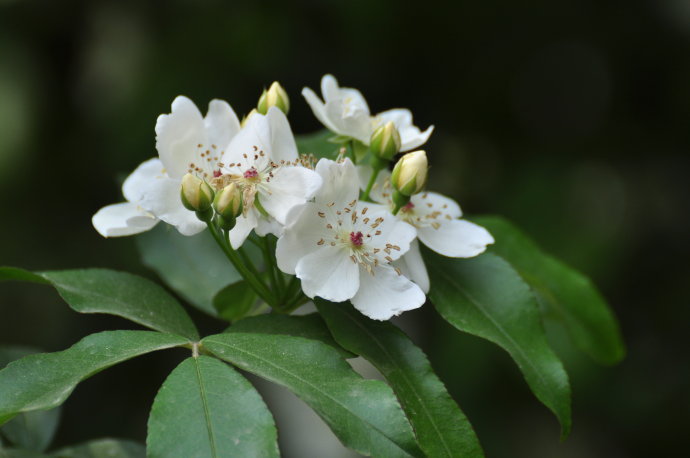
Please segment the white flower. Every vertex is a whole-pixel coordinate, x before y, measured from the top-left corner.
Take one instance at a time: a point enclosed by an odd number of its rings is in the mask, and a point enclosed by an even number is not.
[[[222,100],[211,100],[205,119],[191,99],[179,95],[173,102],[171,113],[159,116],[156,125],[156,146],[160,158],[152,159],[141,164],[130,176],[125,183],[123,190],[128,203],[102,208],[93,218],[94,225],[101,234],[116,235],[129,235],[149,229],[140,220],[127,217],[136,209],[155,221],[159,219],[174,226],[184,235],[193,235],[203,230],[206,226],[195,214],[184,207],[180,198],[181,178],[190,171],[206,179],[212,178],[223,156],[223,149],[240,130],[239,120],[230,106]],[[123,229],[123,217],[127,227]]]
[[[156,173],[163,171],[162,165],[158,159],[151,159],[141,164],[125,181],[122,190],[127,202],[109,205],[100,209],[92,218],[92,223],[96,230],[104,237],[128,236],[147,231],[154,227],[160,221],[156,217],[142,208],[138,202],[138,194],[136,190],[140,185],[139,181],[155,177]]]
[[[408,250],[415,235],[415,229],[408,224],[397,220],[383,207],[358,201],[359,190],[357,174],[352,162],[348,159],[341,163],[321,158],[315,169],[323,179],[323,185],[312,201],[295,207],[289,213],[284,231],[278,242],[276,253],[278,265],[280,269],[301,279],[303,292],[311,298],[318,296],[334,302],[341,302],[349,299],[358,310],[372,319],[385,320],[405,311],[420,307],[425,301],[425,295],[417,285],[413,283],[390,264]]]
[[[304,87],[302,94],[311,107],[318,120],[332,132],[358,140],[368,146],[371,136],[376,129],[390,121],[394,123],[401,137],[401,151],[407,151],[419,147],[427,141],[434,128],[432,125],[423,132],[414,125],[411,112],[406,109],[393,109],[382,112],[372,117],[366,101],[360,92],[356,89],[339,87],[337,80],[331,74],[322,77],[321,90],[324,102],[309,88]]]
[[[230,231],[230,238],[233,248],[240,247],[254,228],[260,236],[269,232],[279,235],[280,225],[284,224],[289,210],[296,205],[302,204],[312,197],[321,185],[321,177],[314,171],[300,165],[299,157],[293,134],[284,113],[276,107],[271,107],[266,115],[255,113],[246,122],[239,133],[233,138],[226,150],[224,159],[211,182],[218,190],[230,183],[237,183],[243,191],[243,215],[237,218],[236,226]]]
[[[416,228],[417,238],[428,247],[441,255],[458,258],[470,258],[483,253],[488,245],[494,243],[494,239],[486,229],[474,223],[461,219],[462,212],[459,206],[454,200],[434,192],[423,192],[411,196],[409,203],[400,209],[396,216],[398,220],[407,222]],[[429,277],[416,240],[411,245],[410,250],[395,264],[402,272],[421,287],[426,292],[430,291]],[[370,195],[371,199],[391,209],[395,206],[391,200],[392,190],[389,171],[381,171]],[[358,167],[360,184],[363,188],[367,182],[372,172],[371,167]]]

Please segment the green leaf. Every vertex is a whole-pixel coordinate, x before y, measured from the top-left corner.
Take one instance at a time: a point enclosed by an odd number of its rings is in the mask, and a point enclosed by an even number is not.
[[[247,318],[237,322],[228,328],[225,332],[253,333],[281,335],[286,335],[320,341],[334,348],[345,358],[353,358],[355,355],[341,347],[333,338],[320,315],[316,313],[305,315],[292,315],[266,314]]]
[[[78,383],[102,370],[121,362],[146,353],[187,344],[186,339],[172,335],[149,331],[107,331],[88,336],[67,350],[53,353],[30,355],[11,363],[0,372],[0,424],[21,412],[50,409],[63,403]]]
[[[99,439],[82,444],[61,449],[51,454],[55,458],[146,458],[146,451],[144,446],[136,442],[125,440],[124,439]]]
[[[50,444],[53,438],[59,422],[60,412],[60,408],[57,408],[45,411],[35,411],[22,413],[13,418],[0,428],[0,432],[11,442],[16,446],[29,450],[40,452],[45,451]],[[37,353],[38,350],[26,347],[0,347],[0,369],[4,368],[7,364],[30,354]]]
[[[229,366],[214,358],[201,356],[186,359],[167,378],[156,397],[149,418],[147,444],[149,457],[278,457],[278,452],[276,428],[272,417],[261,397],[247,380]]]
[[[439,457],[482,457],[483,453],[475,433],[466,417],[449,394],[434,372],[425,354],[399,329],[388,322],[379,322],[368,319],[354,309],[347,303],[335,304],[323,300],[317,299],[315,303],[337,342],[346,348],[370,361],[387,379],[399,399],[414,429],[420,446],[428,456]]]
[[[213,305],[220,317],[231,322],[243,317],[251,308],[257,300],[258,297],[252,288],[244,279],[225,287],[216,294],[213,299]]]
[[[392,391],[385,383],[374,380],[365,380],[355,373],[333,348],[320,342],[303,338],[282,335],[227,333],[205,338],[202,342],[203,348],[243,369],[288,388],[309,405],[323,418],[343,444],[364,455],[395,457],[421,454],[417,446],[411,429]]]
[[[49,282],[72,309],[80,313],[104,313],[119,316],[158,331],[181,335],[193,340],[198,340],[199,336],[194,324],[180,304],[160,286],[144,278],[127,273],[103,269],[89,269],[41,272],[33,273],[24,270],[24,278],[17,278],[17,272],[21,269],[0,267],[0,280],[23,280],[41,283]]]
[[[532,391],[557,417],[561,424],[562,438],[569,434],[571,424],[570,389],[567,375],[561,362],[549,346],[543,328],[537,303],[528,286],[509,264],[498,256],[488,253],[469,259],[454,259],[442,257],[425,250],[432,285],[429,297],[445,320],[460,330],[492,341],[508,352],[518,365]]]
[[[317,158],[324,158],[335,159],[341,146],[332,142],[333,135],[328,129],[324,129],[311,134],[300,135],[295,136],[298,150],[301,154],[312,154]]]
[[[487,228],[497,241],[490,249],[507,260],[534,289],[550,314],[564,325],[575,345],[598,362],[604,364],[615,364],[625,357],[625,347],[615,316],[598,290],[587,277],[540,250],[537,245],[514,225],[505,219],[494,216],[472,218],[477,223]]]
[[[137,236],[137,244],[144,264],[155,271],[168,286],[191,304],[209,315],[217,316],[216,310],[213,306],[213,298],[224,287],[241,279],[207,230],[193,236],[183,236],[171,226],[160,224],[152,230]]]

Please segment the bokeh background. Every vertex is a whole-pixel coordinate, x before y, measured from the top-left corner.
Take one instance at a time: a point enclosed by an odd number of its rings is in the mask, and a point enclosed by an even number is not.
[[[0,0],[0,263],[39,270],[95,266],[127,270],[155,278],[140,262],[134,239],[103,239],[91,228],[90,217],[101,206],[121,199],[119,183],[138,163],[154,155],[154,121],[178,94],[188,95],[202,107],[213,97],[227,99],[239,114],[250,111],[264,86],[278,79],[292,95],[290,119],[295,133],[307,133],[321,128],[298,93],[305,84],[317,89],[321,75],[331,71],[343,85],[361,88],[374,112],[399,106],[412,108],[418,125],[437,127],[426,147],[432,162],[432,187],[457,198],[467,213],[500,213],[516,222],[546,249],[594,278],[618,315],[628,346],[628,357],[617,367],[604,368],[575,353],[553,336],[570,373],[574,396],[573,436],[560,444],[556,420],[533,398],[511,360],[496,346],[459,334],[436,318],[431,308],[407,314],[405,322],[467,414],[490,457],[627,457],[678,456],[686,449],[690,412],[690,360],[688,356],[690,221],[687,203],[690,141],[690,3],[686,0],[609,1],[571,0],[421,2],[408,5],[395,1],[293,1],[289,2]],[[80,385],[65,406],[56,446],[109,435],[144,441],[148,409],[159,384],[185,353],[150,355],[119,366]],[[115,318],[78,315],[68,310],[52,290],[21,284],[0,284],[0,343],[25,344],[51,351],[63,349],[90,332],[131,326]],[[309,456],[320,435],[294,426],[281,435],[286,456]],[[221,324],[192,311],[208,332],[218,330]],[[295,409],[281,417],[297,423],[303,410]]]

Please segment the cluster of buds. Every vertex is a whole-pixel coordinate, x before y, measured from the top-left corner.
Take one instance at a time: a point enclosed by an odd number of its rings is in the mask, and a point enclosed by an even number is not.
[[[210,185],[204,180],[192,174],[187,173],[182,179],[180,196],[183,204],[187,209],[196,212],[197,217],[202,221],[206,222],[210,222],[215,212],[219,225],[224,229],[230,230],[235,224],[236,218],[242,213],[242,194],[238,186],[234,182],[228,185],[216,193]]]
[[[395,205],[393,213],[395,214],[409,202],[411,196],[422,191],[426,184],[428,171],[428,163],[425,151],[420,150],[405,154],[397,163],[394,168],[391,177],[391,183],[394,190],[392,198]]]

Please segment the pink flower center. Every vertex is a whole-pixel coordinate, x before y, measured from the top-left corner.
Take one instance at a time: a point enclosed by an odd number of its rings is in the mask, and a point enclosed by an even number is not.
[[[244,172],[243,176],[247,179],[257,178],[258,176],[258,171],[253,167]]]
[[[406,205],[401,208],[401,211],[406,212],[408,212],[412,210],[415,206],[412,202],[408,202]]]
[[[363,236],[362,232],[357,231],[359,232],[351,232],[350,235],[350,240],[353,246],[359,247],[363,245]]]
[[[214,170],[213,173],[214,178],[218,178],[218,177],[222,176],[222,172],[219,170]]]

